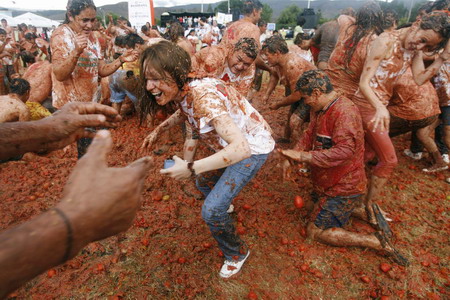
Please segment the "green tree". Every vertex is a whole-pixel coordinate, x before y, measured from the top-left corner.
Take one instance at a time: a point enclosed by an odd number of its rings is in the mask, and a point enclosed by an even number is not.
[[[277,28],[282,28],[295,27],[297,23],[297,18],[298,16],[302,11],[298,6],[294,4],[286,8],[281,12],[279,17],[277,20]]]
[[[228,2],[226,1],[222,1],[224,2],[220,2],[216,8],[214,10],[215,13],[219,12],[224,13],[228,13]],[[241,10],[243,3],[241,0],[230,0],[230,10],[236,9]]]
[[[391,2],[380,2],[380,5],[383,10],[389,9],[394,10],[397,14],[400,21],[399,20],[399,24],[404,23],[406,19],[408,14],[408,10],[405,6],[403,2],[399,0],[395,0]]]
[[[111,15],[113,19],[113,23],[116,24],[116,22],[119,17],[120,16],[114,13],[110,12],[105,16],[106,27],[107,26],[109,25],[109,15]]]
[[[267,23],[271,22],[272,18],[273,10],[268,4],[264,3],[263,6],[261,15],[261,19],[267,22]]]

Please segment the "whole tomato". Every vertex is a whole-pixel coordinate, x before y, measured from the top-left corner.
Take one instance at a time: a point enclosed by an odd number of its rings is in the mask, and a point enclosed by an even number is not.
[[[294,199],[294,203],[295,207],[299,209],[303,208],[304,204],[304,201],[302,197],[298,195],[296,195]]]

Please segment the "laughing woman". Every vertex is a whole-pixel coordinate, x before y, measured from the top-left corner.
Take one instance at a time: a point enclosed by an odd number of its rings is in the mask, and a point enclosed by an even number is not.
[[[248,101],[233,88],[216,79],[208,78],[196,80],[187,77],[191,67],[190,56],[186,51],[170,42],[163,41],[146,49],[141,56],[141,78],[146,89],[140,101],[141,117],[165,106],[174,105],[181,109],[170,122],[183,122],[187,120],[195,132],[199,134],[201,140],[217,153],[195,161],[186,161],[174,155],[175,165],[160,172],[178,180],[195,176],[198,189],[205,195],[205,201],[202,208],[202,215],[225,257],[225,261],[219,273],[221,277],[228,278],[239,272],[250,252],[236,233],[235,227],[227,211],[232,201],[261,168],[275,144],[269,126],[258,112],[250,105]],[[220,170],[221,175],[204,179],[205,172]],[[192,157],[191,153],[185,148],[185,157]],[[213,187],[206,185],[212,181]]]

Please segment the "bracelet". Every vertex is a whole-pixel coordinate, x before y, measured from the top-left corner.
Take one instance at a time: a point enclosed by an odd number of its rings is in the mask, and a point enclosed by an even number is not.
[[[61,217],[65,224],[67,229],[67,237],[66,250],[63,258],[62,263],[66,262],[69,258],[71,252],[73,241],[73,231],[72,226],[69,220],[65,214],[59,209],[57,208],[53,208],[54,211]]]
[[[187,167],[191,172],[191,176],[195,177],[196,175],[196,173],[193,167],[194,163],[195,162],[188,162]]]

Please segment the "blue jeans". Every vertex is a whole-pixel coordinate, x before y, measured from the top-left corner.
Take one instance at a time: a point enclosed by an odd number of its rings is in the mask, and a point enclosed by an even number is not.
[[[218,243],[219,247],[227,260],[233,260],[233,257],[239,260],[244,258],[247,253],[241,253],[242,241],[236,233],[234,224],[227,211],[232,201],[239,193],[246,184],[251,180],[266,161],[268,154],[262,154],[258,155],[254,155],[226,168],[222,175],[209,177],[206,183],[202,175],[197,180],[197,188],[205,195],[205,199],[202,209],[202,217],[210,229],[212,235]],[[209,187],[207,183],[211,183]]]

